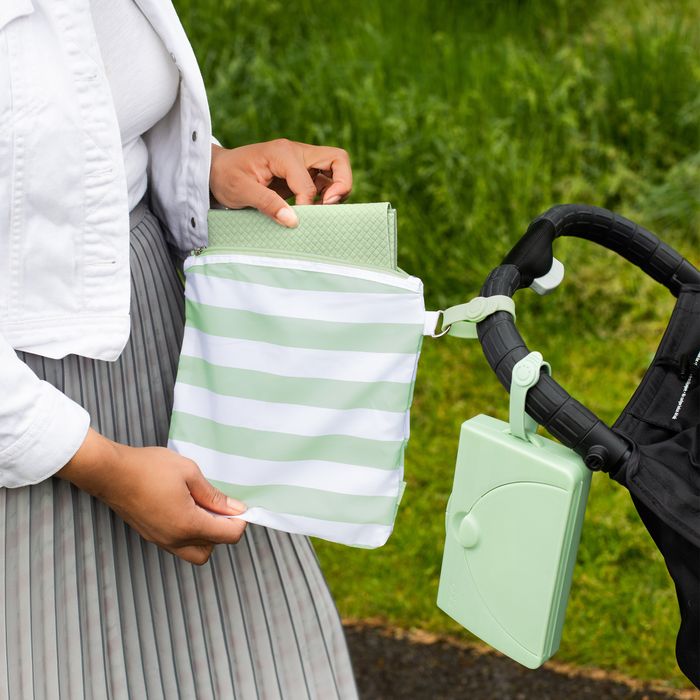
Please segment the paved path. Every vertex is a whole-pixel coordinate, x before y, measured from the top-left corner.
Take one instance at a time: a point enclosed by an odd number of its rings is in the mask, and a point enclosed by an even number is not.
[[[619,676],[593,670],[580,669],[550,662],[536,671],[530,671],[496,653],[477,646],[422,632],[395,630],[371,623],[346,621],[345,627],[362,700],[459,700],[463,698],[470,700],[700,700],[700,692],[671,690],[655,685],[651,686]]]

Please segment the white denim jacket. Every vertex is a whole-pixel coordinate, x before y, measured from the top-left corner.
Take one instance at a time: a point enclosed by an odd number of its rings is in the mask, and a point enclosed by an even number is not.
[[[92,21],[89,0],[0,0],[0,486],[14,487],[41,481],[62,467],[76,452],[88,431],[89,417],[85,410],[37,376],[18,359],[14,348],[58,359],[72,353],[103,360],[116,360],[128,340],[130,295],[129,224],[126,183],[119,128]],[[166,46],[181,73],[179,96],[171,111],[147,133],[151,203],[182,251],[205,245],[209,187],[211,124],[203,81],[192,49],[170,0],[135,0]]]

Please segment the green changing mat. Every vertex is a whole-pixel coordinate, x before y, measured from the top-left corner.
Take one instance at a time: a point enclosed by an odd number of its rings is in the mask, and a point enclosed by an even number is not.
[[[287,230],[257,210],[211,210],[208,215],[209,235],[209,247],[233,248],[241,252],[282,255],[286,257],[315,258],[361,266],[393,270],[397,270],[397,236],[395,211],[388,202],[374,203],[324,205],[299,205],[293,207],[299,218],[299,227]]]

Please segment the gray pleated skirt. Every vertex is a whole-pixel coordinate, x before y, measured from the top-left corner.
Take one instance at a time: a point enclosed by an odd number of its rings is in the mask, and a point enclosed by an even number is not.
[[[102,503],[62,480],[52,478],[34,486],[0,490],[0,585],[4,594],[0,608],[0,699],[60,698],[66,700],[189,698],[290,698],[353,698],[357,696],[343,630],[309,539],[250,525],[237,546],[217,545],[207,565],[193,566],[147,542]],[[183,325],[183,289],[158,220],[142,203],[132,213],[131,248],[132,291],[130,340],[117,362],[96,361],[73,355],[57,361],[26,353],[17,353],[38,374],[84,406],[91,414],[93,427],[111,439],[134,446],[165,445]]]

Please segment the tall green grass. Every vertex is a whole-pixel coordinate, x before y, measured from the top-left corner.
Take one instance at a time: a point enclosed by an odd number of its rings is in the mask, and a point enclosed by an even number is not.
[[[700,4],[689,1],[505,0],[501,2],[325,0],[324,4],[301,0],[293,4],[247,0],[175,0],[206,76],[215,132],[225,145],[232,146],[279,137],[344,146],[351,154],[355,176],[354,201],[391,200],[399,212],[401,265],[424,279],[429,304],[440,307],[468,299],[537,213],[558,202],[583,201],[612,208],[655,230],[697,264],[700,239]],[[343,615],[381,617],[396,624],[462,633],[434,605],[441,553],[444,506],[450,489],[459,423],[479,411],[505,417],[506,397],[475,346],[446,339],[426,342],[417,385],[406,471],[409,484],[391,542],[382,550],[366,553],[318,542],[317,550]],[[564,384],[609,422],[613,420],[638,382],[673,305],[670,296],[614,256],[582,242],[562,241],[556,251],[569,270],[566,285],[545,300],[523,292],[517,299],[520,325],[531,346],[541,349]],[[677,615],[671,582],[626,493],[598,474],[591,496],[559,659],[683,683],[672,656]]]

